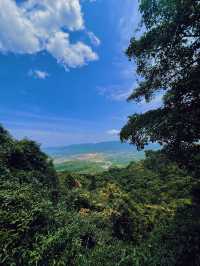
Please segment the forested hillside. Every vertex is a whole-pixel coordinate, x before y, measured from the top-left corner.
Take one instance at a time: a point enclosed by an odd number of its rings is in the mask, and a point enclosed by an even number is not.
[[[56,174],[49,159],[41,151],[37,144],[29,140],[15,141],[1,126],[0,137],[0,171],[1,189],[0,193],[1,203],[1,253],[0,257],[2,265],[128,265],[181,265],[200,265],[200,209],[199,205],[200,185],[198,181],[179,168],[176,164],[170,161],[160,152],[147,152],[147,158],[137,163],[132,163],[125,169],[111,169],[104,173],[96,175],[77,175],[69,173]]]

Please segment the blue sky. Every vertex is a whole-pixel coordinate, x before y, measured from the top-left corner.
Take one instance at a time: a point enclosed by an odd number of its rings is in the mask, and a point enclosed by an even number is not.
[[[97,142],[118,139],[117,134],[129,115],[135,112],[142,112],[159,104],[159,96],[150,105],[143,104],[126,103],[126,98],[136,85],[135,67],[133,62],[129,62],[124,54],[124,50],[128,45],[130,37],[135,34],[140,18],[136,1],[128,0],[86,0],[82,1],[74,0],[39,0],[16,1],[10,0],[0,0],[0,122],[17,138],[27,137],[36,140],[44,146],[57,146],[75,143]]]

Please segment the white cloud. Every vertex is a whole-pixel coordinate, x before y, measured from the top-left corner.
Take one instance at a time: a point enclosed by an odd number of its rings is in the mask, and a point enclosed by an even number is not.
[[[38,0],[29,0],[24,3],[23,7],[26,11],[29,18],[34,24],[38,28],[46,29],[48,31],[49,29],[53,30],[57,30],[62,27],[64,27],[72,31],[75,30],[79,30],[84,28],[84,23],[81,11],[81,7],[79,1],[80,0],[42,0],[44,1]]]
[[[99,0],[80,0],[83,2],[87,2],[87,1],[91,3],[97,2]]]
[[[153,96],[152,100],[151,101],[147,103],[144,98],[140,103],[139,101],[138,105],[142,110],[142,112],[145,112],[149,110],[158,108],[162,106],[163,104],[163,93],[161,90],[161,92]]]
[[[56,32],[56,33],[51,39],[47,45],[47,50],[57,59],[58,63],[59,63],[63,64],[66,68],[70,67],[74,68],[75,67],[84,65],[86,62],[95,60],[99,59],[96,53],[94,53],[90,47],[81,42],[77,42],[76,44],[70,44],[69,39],[69,35],[68,33],[60,32]]]
[[[123,101],[127,100],[127,99],[130,95],[133,90],[134,87],[132,85],[131,87],[123,85],[119,86],[120,85],[110,85],[112,86],[103,87],[99,87],[97,88],[99,95],[103,96],[108,99],[114,101]]]
[[[90,61],[97,60],[98,56],[93,52],[91,48],[82,42],[70,43],[70,31],[84,30],[84,21],[79,0],[30,0],[18,4],[13,0],[0,0],[0,53],[6,53],[11,52],[17,54],[31,54],[43,51],[47,51],[56,58],[58,62],[62,64],[66,68],[71,67],[75,67],[83,65]],[[56,45],[62,49],[59,53]]]
[[[96,121],[92,121],[78,118],[66,117],[62,117],[50,114],[51,113],[41,114],[40,108],[33,110],[32,106],[29,106],[28,109],[23,107],[23,111],[21,110],[17,110],[1,109],[0,114],[0,120],[3,125],[16,137],[20,139],[25,137],[25,136],[38,142],[45,146],[64,146],[76,143],[95,143],[105,141],[110,141],[114,139],[113,135],[107,134],[107,125],[113,123],[113,120],[108,118],[108,120],[104,118],[104,123],[100,123]]]
[[[118,7],[119,7],[118,11],[121,15],[120,17],[118,26],[120,35],[120,46],[121,46],[126,49],[129,42],[133,35],[139,36],[140,35],[139,24],[141,20],[141,16],[139,12],[139,1],[125,0],[119,0]]]
[[[119,135],[120,131],[120,130],[115,129],[111,129],[107,131],[107,134],[110,135],[114,136]]]
[[[40,79],[45,80],[48,76],[49,78],[49,73],[45,72],[47,71],[35,70],[30,70],[28,73],[28,75],[38,79]]]
[[[87,32],[87,33],[92,44],[96,46],[99,46],[101,43],[100,39],[92,32]]]
[[[36,29],[30,20],[27,18],[23,9],[18,7],[14,1],[8,0],[0,0],[0,51],[3,52],[26,53],[33,53],[37,52],[41,49],[39,40]]]
[[[127,100],[127,99],[131,93],[132,91],[132,89],[128,89],[126,90],[121,89],[117,91],[115,92],[117,93],[113,93],[111,96],[113,100],[119,101],[123,101]]]

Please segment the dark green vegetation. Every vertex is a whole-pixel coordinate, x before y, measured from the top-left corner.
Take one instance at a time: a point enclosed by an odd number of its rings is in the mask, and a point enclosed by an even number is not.
[[[87,174],[83,175],[64,172],[57,175],[53,169],[52,164],[36,143],[27,140],[19,141],[15,140],[0,126],[0,200],[1,204],[0,213],[0,257],[1,265],[106,265],[111,266],[122,265],[126,266],[135,265],[147,266],[174,265],[186,266],[193,265],[200,265],[200,185],[198,181],[179,168],[176,164],[168,160],[160,151],[154,152],[147,151],[147,159],[136,163],[132,163],[125,169],[111,169],[104,173],[93,175]]]
[[[127,51],[128,56],[135,59],[138,66],[137,70],[141,77],[139,86],[129,99],[137,100],[144,96],[147,101],[157,92],[161,90],[164,92],[164,102],[161,108],[144,113],[131,116],[126,126],[122,129],[121,138],[135,144],[140,150],[149,142],[158,142],[165,145],[161,151],[146,151],[146,159],[132,163],[124,169],[110,169],[106,172],[93,175],[89,174],[76,174],[65,172],[57,174],[51,162],[35,142],[26,140],[16,141],[0,126],[0,200],[1,204],[0,215],[0,265],[43,265],[138,266],[200,266],[200,144],[200,44],[200,2],[196,0],[140,0],[140,9],[146,30],[140,39],[133,39]]]
[[[200,173],[199,162],[200,146],[196,144],[200,139],[200,33],[200,1],[196,0],[140,0],[140,10],[142,17],[142,25],[146,30],[139,39],[133,37],[127,50],[127,54],[129,58],[134,60],[137,66],[137,71],[140,81],[138,86],[129,97],[129,100],[139,101],[145,98],[146,101],[150,101],[157,93],[163,92],[163,104],[160,108],[141,114],[135,114],[129,117],[129,121],[124,127],[121,132],[121,140],[136,144],[139,149],[143,149],[146,144],[156,141],[164,146],[166,153],[182,167],[187,168],[196,173],[198,178]]]

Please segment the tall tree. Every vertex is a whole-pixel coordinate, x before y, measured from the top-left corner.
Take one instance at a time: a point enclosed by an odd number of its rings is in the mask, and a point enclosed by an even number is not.
[[[161,107],[141,114],[134,114],[130,116],[126,125],[122,128],[120,137],[122,141],[127,141],[136,145],[138,149],[142,149],[150,142],[158,142],[163,145],[165,145],[165,149],[169,154],[173,154],[176,159],[178,156],[184,165],[189,152],[193,151],[196,157],[200,152],[199,145],[195,144],[200,140],[200,0],[140,0],[140,4],[139,8],[142,18],[142,25],[146,30],[140,38],[132,38],[126,53],[130,60],[132,59],[136,62],[137,68],[137,73],[140,77],[140,82],[128,99],[130,101],[141,101],[144,97],[147,102],[151,101],[155,94],[162,91],[163,95],[163,103]],[[186,156],[183,156],[183,150]]]

